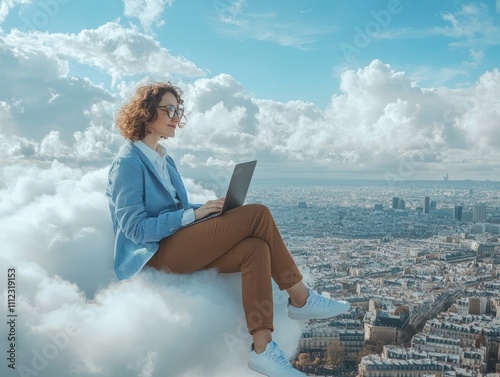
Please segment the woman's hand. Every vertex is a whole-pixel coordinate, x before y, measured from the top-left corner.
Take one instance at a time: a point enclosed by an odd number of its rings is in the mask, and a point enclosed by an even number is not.
[[[208,201],[203,205],[197,209],[194,210],[195,218],[197,220],[205,217],[213,213],[216,213],[221,211],[224,203],[225,198],[218,198],[220,199],[210,200]]]

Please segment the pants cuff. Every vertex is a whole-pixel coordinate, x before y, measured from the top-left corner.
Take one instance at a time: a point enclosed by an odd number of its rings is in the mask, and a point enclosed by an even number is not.
[[[249,333],[252,334],[253,332],[254,331],[262,329],[268,329],[272,332],[274,331],[274,327],[272,322],[264,322],[260,324],[255,324],[252,326],[247,325]]]

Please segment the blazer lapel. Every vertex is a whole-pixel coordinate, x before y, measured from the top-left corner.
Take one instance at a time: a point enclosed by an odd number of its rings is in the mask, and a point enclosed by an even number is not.
[[[164,187],[165,191],[169,192],[168,191],[164,186],[162,178],[159,175],[156,169],[152,163],[140,149],[132,143],[131,144],[133,149],[132,149],[138,157],[139,157],[146,167],[150,172],[150,173],[156,177],[162,187]]]
[[[177,192],[180,201],[183,207],[188,207],[188,203],[187,194],[181,178],[175,167],[173,167],[167,157],[167,167],[170,177],[172,183]],[[161,186],[170,197],[171,195],[167,188],[165,187],[163,179],[160,177],[153,164],[141,150],[130,141],[131,150],[139,157],[151,174],[155,176],[158,180]]]

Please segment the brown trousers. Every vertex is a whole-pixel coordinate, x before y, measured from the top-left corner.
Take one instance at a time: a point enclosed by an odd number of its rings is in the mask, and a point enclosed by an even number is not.
[[[204,269],[215,268],[222,273],[242,272],[242,301],[249,332],[259,329],[273,329],[273,301],[271,276],[281,290],[288,289],[302,280],[302,276],[284,243],[270,211],[266,206],[258,204],[250,204],[228,211],[223,215],[182,229],[170,236],[161,240],[159,248],[147,265],[159,270],[164,270],[174,273],[189,273]]]

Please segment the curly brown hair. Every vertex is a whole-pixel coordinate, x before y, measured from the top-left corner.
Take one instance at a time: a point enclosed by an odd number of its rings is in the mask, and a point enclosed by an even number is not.
[[[161,82],[156,82],[138,87],[130,100],[116,112],[116,126],[122,136],[127,139],[132,140],[143,140],[147,133],[146,126],[157,118],[157,112],[156,107],[161,102],[162,98],[165,93],[172,93],[176,98],[179,106],[183,105],[182,94],[180,88],[174,86],[169,82],[165,83]]]

